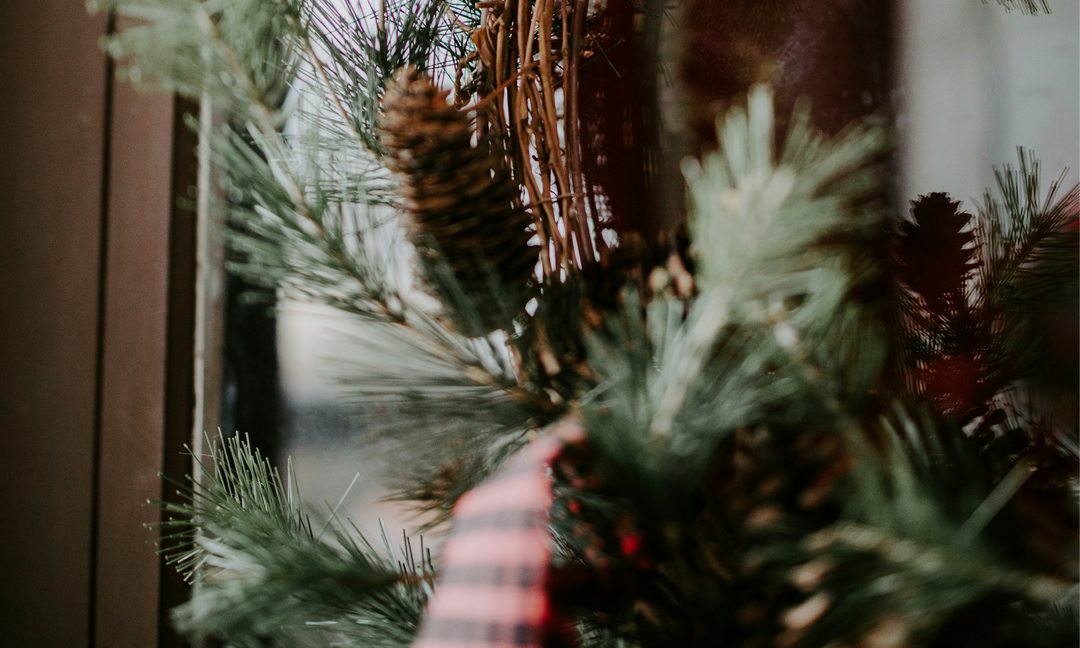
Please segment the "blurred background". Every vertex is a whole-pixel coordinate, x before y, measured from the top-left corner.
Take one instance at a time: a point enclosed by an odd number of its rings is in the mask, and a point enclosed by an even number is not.
[[[1077,183],[1080,142],[1078,135],[1080,84],[1078,44],[1080,3],[1069,0],[1049,0],[1053,15],[1035,17],[992,9],[987,3],[946,0],[905,0],[898,4],[897,117],[902,158],[900,186],[907,200],[931,191],[946,191],[967,205],[995,183],[991,166],[1016,162],[1016,146],[1031,148],[1042,161],[1046,183],[1069,167],[1063,186]]]

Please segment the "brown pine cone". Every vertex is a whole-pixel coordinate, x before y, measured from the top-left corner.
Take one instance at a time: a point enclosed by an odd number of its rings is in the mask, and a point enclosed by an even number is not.
[[[525,210],[514,206],[520,190],[500,159],[485,142],[473,146],[473,130],[467,115],[447,102],[448,91],[438,89],[425,73],[409,66],[400,70],[387,86],[382,102],[381,140],[388,168],[404,177],[400,190],[412,237],[429,280],[462,333],[475,336],[508,326],[524,305],[537,260],[538,248],[529,246],[531,218]],[[444,261],[452,279],[438,269]]]
[[[726,532],[741,559],[735,578],[735,588],[738,593],[735,618],[741,648],[787,648],[803,635],[804,628],[828,609],[828,599],[815,595],[813,580],[820,571],[829,569],[826,564],[808,563],[792,570],[792,582],[785,583],[781,577],[790,567],[762,549],[812,533],[833,523],[839,518],[840,509],[834,488],[849,468],[850,459],[838,434],[827,430],[776,431],[760,428],[755,430],[740,430],[718,451],[712,479],[707,488],[704,519],[715,520]],[[793,555],[783,560],[797,560]]]

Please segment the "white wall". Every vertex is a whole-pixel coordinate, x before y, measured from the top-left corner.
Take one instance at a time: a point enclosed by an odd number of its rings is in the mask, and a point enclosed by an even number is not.
[[[1080,159],[1080,51],[1080,2],[1076,0],[1049,0],[1052,15],[1029,16],[1001,9],[994,0],[906,0],[901,2],[898,100],[902,108],[899,118],[902,162],[901,193],[906,200],[931,191],[945,191],[964,201],[981,196],[984,188],[993,184],[992,165],[1015,162],[1017,145],[1032,148],[1043,163],[1044,186],[1066,167],[1071,167],[1067,185],[1077,182]]]

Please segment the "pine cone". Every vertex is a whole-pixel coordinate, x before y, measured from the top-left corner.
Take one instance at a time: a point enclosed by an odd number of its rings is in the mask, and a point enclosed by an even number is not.
[[[817,562],[798,566],[797,539],[831,525],[839,518],[840,509],[834,488],[848,468],[849,458],[838,434],[829,430],[774,431],[763,428],[739,431],[718,451],[711,483],[707,486],[705,517],[717,520],[738,548],[741,560],[735,580],[737,594],[735,616],[739,648],[784,648],[794,644],[814,620],[828,609],[827,599],[815,595],[815,580],[826,567]],[[777,547],[786,547],[782,553],[777,553]]]
[[[897,276],[915,292],[922,296],[928,308],[936,315],[947,316],[963,299],[966,284],[971,273],[979,264],[976,251],[972,244],[976,237],[968,228],[973,215],[959,210],[960,202],[951,200],[948,194],[938,192],[922,196],[912,203],[913,222],[902,222],[903,236],[899,239],[895,254]]]
[[[538,255],[538,247],[529,247],[531,216],[513,204],[520,190],[499,158],[482,141],[478,147],[472,144],[473,131],[467,116],[447,102],[448,91],[439,90],[425,73],[406,66],[388,83],[383,100],[382,140],[388,168],[405,177],[400,189],[412,236],[428,278],[459,329],[467,335],[481,335],[495,329],[506,328],[524,305]],[[452,274],[452,280],[438,271],[443,260]],[[455,295],[465,294],[465,303]]]

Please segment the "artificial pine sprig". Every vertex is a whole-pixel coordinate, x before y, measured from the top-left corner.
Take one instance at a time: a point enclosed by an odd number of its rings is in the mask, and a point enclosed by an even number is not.
[[[879,179],[868,163],[887,145],[882,131],[869,127],[855,127],[839,140],[828,143],[809,127],[805,110],[796,114],[783,151],[773,154],[772,96],[762,87],[750,96],[748,113],[737,109],[717,124],[722,148],[698,164],[690,162],[685,166],[690,192],[692,247],[697,256],[699,297],[692,300],[684,322],[670,326],[670,315],[684,311],[680,300],[650,311],[650,321],[642,322],[635,292],[625,292],[626,306],[590,344],[590,364],[601,380],[586,409],[608,451],[632,462],[648,462],[629,471],[651,475],[659,490],[678,500],[683,491],[666,481],[667,477],[691,485],[703,478],[715,443],[736,429],[755,424],[825,422],[835,414],[823,409],[818,387],[855,408],[881,368],[881,332],[852,297],[855,287],[874,278],[861,260],[881,233],[878,206],[866,199],[875,193]],[[799,337],[802,350],[823,375],[811,390],[803,366],[793,361],[788,346]],[[664,352],[656,356],[646,331],[665,331],[655,346]]]
[[[1066,172],[1048,187],[1044,196],[1041,190],[1041,165],[1032,152],[1021,147],[1017,150],[1018,164],[1015,168],[1010,165],[995,169],[997,193],[987,190],[979,207],[980,221],[977,233],[986,268],[979,275],[977,290],[980,298],[1007,312],[1024,312],[1026,307],[1047,299],[1049,293],[1071,274],[1078,238],[1074,226],[1080,216],[1080,185],[1075,185],[1059,195]]]
[[[379,101],[386,84],[399,69],[406,66],[426,71],[433,75],[447,77],[456,63],[474,47],[447,15],[448,3],[441,0],[391,0],[384,2],[333,3],[327,0],[307,0],[301,4],[307,18],[305,25],[312,41],[325,56],[319,56],[315,50],[310,51],[312,85],[326,85],[331,91],[335,107],[349,127],[370,151],[382,153],[378,128],[380,117]]]
[[[314,640],[348,646],[407,646],[412,640],[434,576],[427,556],[415,556],[407,543],[400,560],[378,553],[361,534],[341,523],[331,508],[328,519],[317,532],[297,493],[259,453],[246,439],[234,436],[220,444],[207,440],[209,459],[195,458],[204,468],[204,482],[197,486],[184,485],[180,491],[186,502],[160,504],[169,519],[161,524],[163,554],[197,584],[189,601],[172,612],[178,631],[191,636],[211,637],[236,647],[262,646],[268,641],[300,644]]]
[[[121,17],[132,19],[122,30],[107,37],[102,43],[109,55],[121,61],[120,75],[141,89],[174,91],[197,100],[208,94],[220,109],[240,119],[249,119],[263,124],[275,122],[275,107],[281,105],[290,90],[296,73],[301,42],[295,25],[296,5],[281,1],[241,0],[229,3],[214,3],[197,0],[91,0],[88,4],[90,11],[115,11]]]
[[[1040,13],[1049,14],[1051,10],[1047,0],[997,0],[998,4],[1009,11],[1016,10],[1029,15],[1039,15]],[[983,0],[984,4],[989,0]]]

